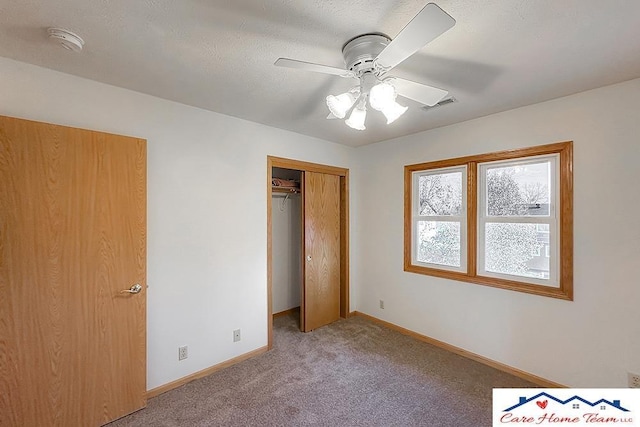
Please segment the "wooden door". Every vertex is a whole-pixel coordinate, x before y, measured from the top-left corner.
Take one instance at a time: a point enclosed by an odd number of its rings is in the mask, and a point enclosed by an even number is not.
[[[340,176],[314,172],[305,172],[304,177],[304,293],[303,297],[304,317],[304,331],[310,331],[340,319]]]
[[[144,407],[146,403],[146,144],[145,140],[16,119],[0,116],[0,426],[98,426]],[[137,283],[143,288],[138,294],[120,293]]]

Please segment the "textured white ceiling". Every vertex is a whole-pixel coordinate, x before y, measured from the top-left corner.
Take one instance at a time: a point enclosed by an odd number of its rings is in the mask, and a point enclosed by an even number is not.
[[[414,102],[406,99],[410,111],[388,127],[381,113],[370,111],[365,132],[350,129],[340,120],[326,120],[325,96],[346,91],[356,80],[272,66],[277,57],[286,57],[343,68],[341,49],[346,41],[361,33],[382,32],[394,37],[427,2],[420,0],[219,0],[0,0],[0,56],[7,57],[260,123],[348,145],[357,146],[401,136],[630,79],[640,77],[640,0],[618,0],[607,2],[599,0],[443,0],[436,3],[456,19],[457,25],[396,68],[392,74],[447,89],[459,102],[425,112]],[[46,30],[50,26],[64,27],[81,35],[86,43],[84,51],[77,55],[47,41]]]

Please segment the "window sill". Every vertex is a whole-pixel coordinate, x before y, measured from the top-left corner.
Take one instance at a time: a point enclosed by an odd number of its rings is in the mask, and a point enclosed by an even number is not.
[[[526,293],[536,295],[566,300],[573,301],[572,286],[569,286],[567,291],[566,281],[558,288],[539,285],[484,276],[472,275],[465,273],[436,269],[409,264],[404,266],[404,271],[414,273],[471,283]]]

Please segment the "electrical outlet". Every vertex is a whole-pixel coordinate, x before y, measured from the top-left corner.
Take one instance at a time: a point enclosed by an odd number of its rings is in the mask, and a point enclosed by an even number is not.
[[[629,371],[628,376],[628,386],[631,388],[640,388],[640,375],[631,373]]]
[[[379,300],[379,305],[380,309],[384,309],[385,308],[384,305],[384,300]]]
[[[239,329],[237,329],[233,331],[233,342],[237,342],[241,340],[241,330]]]
[[[178,348],[178,359],[179,361],[188,358],[188,347],[186,346],[181,346],[179,347]]]

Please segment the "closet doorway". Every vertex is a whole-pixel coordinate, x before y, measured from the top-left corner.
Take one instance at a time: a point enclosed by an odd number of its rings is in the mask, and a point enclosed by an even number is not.
[[[300,330],[307,332],[349,315],[348,238],[348,169],[267,156],[267,201],[268,237],[267,242],[268,296],[268,347],[272,347],[273,314],[300,305]]]

